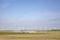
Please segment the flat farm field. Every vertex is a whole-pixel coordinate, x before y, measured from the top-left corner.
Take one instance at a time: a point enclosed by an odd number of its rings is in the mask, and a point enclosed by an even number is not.
[[[0,33],[0,40],[60,40],[60,31],[49,31],[46,33]]]

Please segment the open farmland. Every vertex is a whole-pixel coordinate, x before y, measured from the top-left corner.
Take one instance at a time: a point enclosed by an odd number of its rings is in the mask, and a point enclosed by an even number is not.
[[[10,33],[12,32],[8,33],[10,32],[6,33],[1,33],[0,31],[0,40],[60,40],[60,31],[49,31],[46,33],[34,33],[36,34],[32,33],[28,34],[30,33]]]

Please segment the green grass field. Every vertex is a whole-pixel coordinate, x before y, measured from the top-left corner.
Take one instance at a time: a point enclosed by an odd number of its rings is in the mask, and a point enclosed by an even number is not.
[[[13,40],[17,39],[21,40],[19,39],[25,40],[23,39],[28,40],[41,40],[39,39],[44,40],[60,40],[60,31],[49,31],[46,33],[34,33],[36,34],[32,33],[28,34],[30,33],[10,33],[12,32],[8,33],[10,32],[7,33],[3,32],[5,33],[1,32],[3,33],[0,32],[0,38],[5,38],[4,40],[6,39],[7,40],[7,39],[10,40],[15,39]],[[0,39],[2,40],[4,39]]]

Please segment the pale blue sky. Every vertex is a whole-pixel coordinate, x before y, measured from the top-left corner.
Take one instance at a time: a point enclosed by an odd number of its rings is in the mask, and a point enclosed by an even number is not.
[[[0,29],[5,29],[18,30],[24,30],[22,29],[29,30],[39,30],[46,29],[44,30],[49,29],[60,29],[60,0],[0,0]]]

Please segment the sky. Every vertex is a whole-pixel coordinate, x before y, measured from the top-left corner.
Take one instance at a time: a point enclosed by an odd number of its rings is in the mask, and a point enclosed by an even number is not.
[[[0,0],[0,30],[47,30],[56,29],[60,29],[60,0]]]

